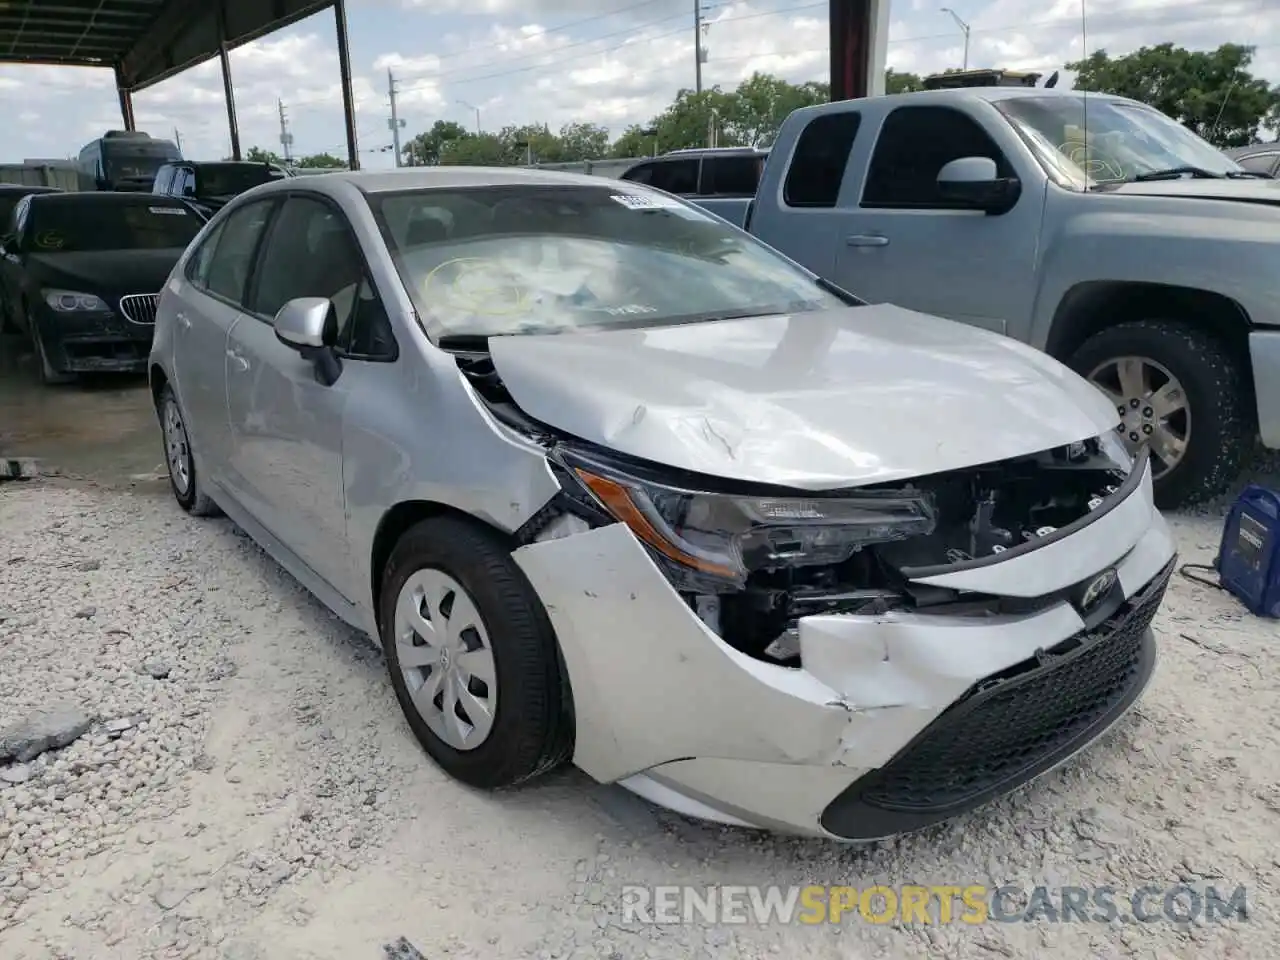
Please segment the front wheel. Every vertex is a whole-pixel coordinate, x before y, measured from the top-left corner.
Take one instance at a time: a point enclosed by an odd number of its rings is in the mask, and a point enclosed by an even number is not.
[[[403,535],[388,561],[379,599],[382,641],[393,687],[412,731],[434,761],[453,777],[476,788],[497,789],[529,780],[569,759],[572,739],[566,688],[554,632],[541,602],[499,536],[479,523],[456,517],[437,517],[420,522]]]
[[[1208,500],[1224,492],[1240,473],[1254,433],[1245,389],[1248,374],[1221,341],[1191,325],[1174,321],[1143,320],[1110,327],[1090,338],[1071,359],[1071,366],[1108,396],[1122,420],[1116,430],[1132,451],[1144,444],[1150,446],[1156,502],[1164,510]]]

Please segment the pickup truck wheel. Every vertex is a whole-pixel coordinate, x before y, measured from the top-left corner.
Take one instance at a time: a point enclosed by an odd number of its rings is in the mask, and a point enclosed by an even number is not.
[[[1217,339],[1188,324],[1176,321],[1144,320],[1112,326],[1090,338],[1071,358],[1071,366],[1109,396],[1123,420],[1116,430],[1131,449],[1150,444],[1156,504],[1164,510],[1208,500],[1224,492],[1239,473],[1253,433],[1246,398],[1238,386],[1247,380],[1245,371]]]

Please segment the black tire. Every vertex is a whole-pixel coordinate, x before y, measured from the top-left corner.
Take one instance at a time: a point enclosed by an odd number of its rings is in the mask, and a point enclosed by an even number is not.
[[[473,787],[491,790],[523,783],[564,763],[572,755],[572,724],[566,682],[553,629],[544,607],[498,534],[477,522],[449,516],[428,519],[413,526],[400,538],[387,563],[379,599],[382,641],[393,687],[411,730],[433,760],[451,776]],[[400,591],[412,574],[425,569],[438,570],[453,578],[470,596],[483,621],[493,656],[498,690],[493,726],[487,738],[473,749],[457,750],[435,735],[415,706],[400,668],[395,639],[395,610]]]
[[[166,465],[170,486],[176,501],[185,512],[196,517],[214,516],[221,512],[215,502],[202,490],[185,424],[185,417],[172,386],[166,383],[162,390],[157,406]],[[166,420],[170,403],[178,417],[185,446],[181,452],[186,471],[187,483],[183,483],[180,475],[175,477],[175,465],[171,459]]]
[[[1220,340],[1186,322],[1148,319],[1113,326],[1091,337],[1071,358],[1070,366],[1084,377],[1109,360],[1129,356],[1145,357],[1165,367],[1184,387],[1192,425],[1183,459],[1155,482],[1155,500],[1160,509],[1173,509],[1205,501],[1224,493],[1240,473],[1256,432],[1247,392],[1241,385],[1248,382],[1248,373]]]

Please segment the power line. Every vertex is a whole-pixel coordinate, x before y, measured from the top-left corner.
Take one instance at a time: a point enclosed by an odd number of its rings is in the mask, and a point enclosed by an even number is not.
[[[458,78],[457,84],[468,84],[526,73],[558,70],[566,63],[578,61],[687,34],[685,26],[636,39],[633,29],[579,41],[514,59],[554,57],[553,62],[545,62]],[[1024,30],[1035,27],[1075,29],[1079,25],[1076,17],[1059,17],[971,30],[975,34],[998,34]],[[512,57],[500,61],[491,61],[449,71],[443,71],[415,83],[402,85],[400,93],[433,87],[443,80],[500,63],[510,63]],[[762,12],[722,17],[709,23],[717,25],[829,6],[827,0],[822,0]],[[1092,20],[1095,26],[1102,25],[1114,30],[1150,24],[1150,16],[1117,15],[1113,17],[1099,17]],[[815,51],[798,49],[793,51],[760,51],[732,57],[716,58],[715,63],[737,62],[764,56],[788,56]],[[1208,14],[1181,21],[1181,25],[1206,21],[1238,20],[1250,17],[1267,7],[1261,6],[1251,11],[1228,15]],[[562,56],[563,51],[596,43],[622,33],[628,34],[628,41],[570,56]],[[890,44],[914,43],[955,39],[954,33],[947,32],[888,39]],[[1192,12],[1205,9],[1204,2],[1189,2],[1162,7],[1159,12],[1164,16],[1182,11]],[[330,98],[317,98],[312,100],[296,101],[294,105],[334,104]],[[647,26],[653,26],[685,15],[681,14],[650,22]]]

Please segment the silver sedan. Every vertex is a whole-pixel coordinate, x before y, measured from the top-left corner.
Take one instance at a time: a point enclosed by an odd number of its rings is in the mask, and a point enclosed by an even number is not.
[[[944,819],[1031,780],[1094,740],[1137,700],[1155,667],[1152,622],[1174,561],[1173,539],[1152,501],[1151,465],[1115,440],[1116,411],[1095,388],[1043,354],[994,334],[887,305],[866,305],[705,211],[635,183],[525,171],[447,168],[282,180],[250,190],[221,209],[186,252],[161,293],[150,370],[175,499],[193,516],[222,510],[340,617],[381,640],[399,705],[428,754],[455,778],[485,789],[514,785],[566,761],[681,813],[727,823],[853,840],[888,836]]]

